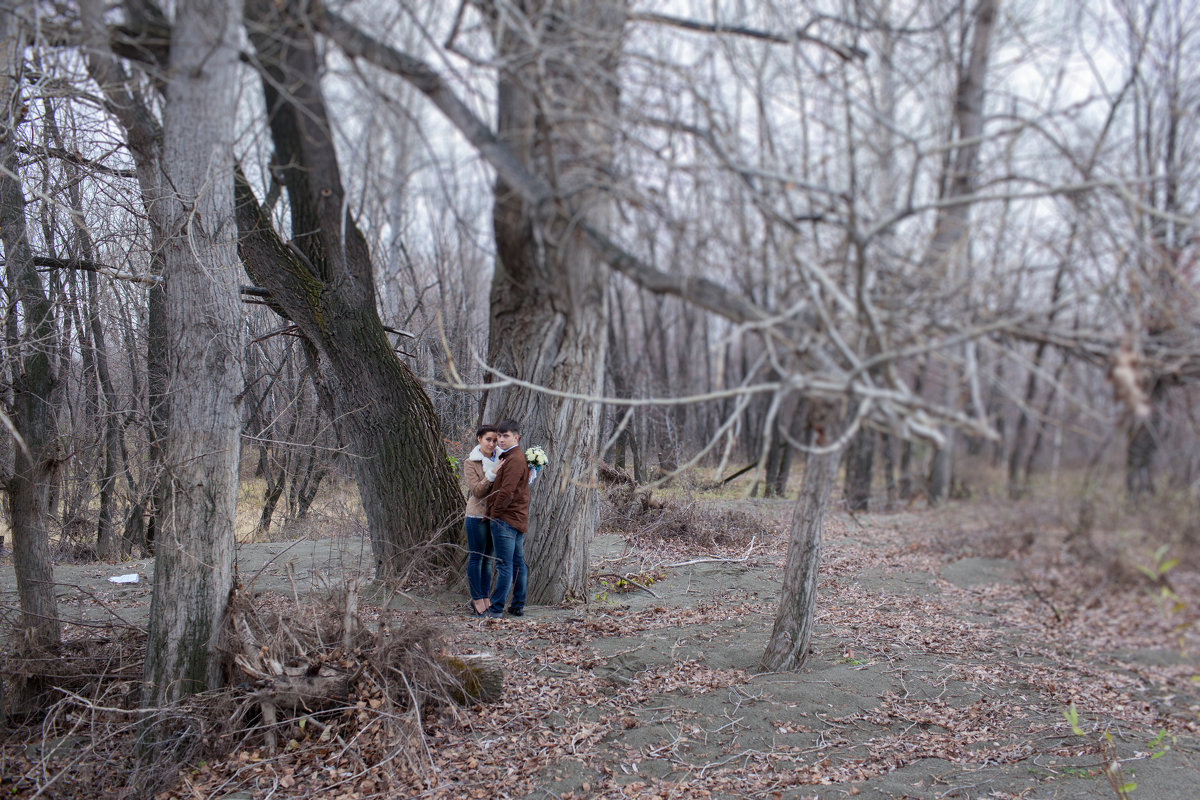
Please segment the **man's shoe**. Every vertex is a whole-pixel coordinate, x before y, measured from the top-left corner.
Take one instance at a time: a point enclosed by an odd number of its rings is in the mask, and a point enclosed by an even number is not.
[[[503,617],[502,613],[489,610],[485,614],[488,618],[499,619]]]
[[[524,610],[510,607],[507,612],[510,615],[514,617],[524,617]]]

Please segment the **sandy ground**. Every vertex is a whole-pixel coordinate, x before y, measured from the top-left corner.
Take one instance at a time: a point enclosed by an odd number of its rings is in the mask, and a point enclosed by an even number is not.
[[[597,698],[560,711],[530,702],[548,736],[572,740],[562,756],[530,767],[518,798],[618,796],[801,798],[1117,798],[1102,773],[1101,737],[1110,735],[1133,798],[1191,800],[1200,796],[1200,703],[1190,677],[1200,671],[1188,641],[1177,644],[1166,625],[1151,624],[1156,606],[1147,600],[1128,621],[1078,591],[1073,606],[1054,593],[1038,554],[1008,558],[983,535],[990,526],[926,514],[836,516],[827,529],[818,621],[809,659],[798,674],[755,674],[778,602],[784,547],[777,537],[740,556],[672,558],[630,547],[619,535],[599,535],[592,541],[594,573],[666,575],[642,590],[613,594],[597,581],[587,605],[529,608],[526,618],[487,622],[462,615],[462,595],[437,588],[393,597],[391,606],[444,622],[456,648],[497,653],[523,678],[552,692],[576,685]],[[239,552],[240,576],[257,592],[321,592],[353,575],[365,579],[369,555],[361,539],[243,545]],[[62,616],[84,622],[116,618],[138,626],[148,617],[153,562],[139,561],[112,565],[68,565],[56,569]],[[459,786],[464,797],[489,783],[469,774],[446,774],[441,787]],[[0,567],[0,605],[16,605],[12,568]],[[778,523],[790,513],[790,505],[762,503],[746,506]],[[1073,734],[1062,712],[1074,700],[1084,735]],[[112,584],[108,577],[137,572],[139,584]],[[481,727],[476,746],[484,753],[496,744]],[[225,797],[259,797],[250,787]]]

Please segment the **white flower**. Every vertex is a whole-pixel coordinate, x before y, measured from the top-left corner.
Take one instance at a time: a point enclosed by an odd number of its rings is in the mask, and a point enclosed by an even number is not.
[[[544,449],[540,446],[533,446],[525,450],[525,456],[528,465],[536,469],[539,469],[548,463],[548,459]]]

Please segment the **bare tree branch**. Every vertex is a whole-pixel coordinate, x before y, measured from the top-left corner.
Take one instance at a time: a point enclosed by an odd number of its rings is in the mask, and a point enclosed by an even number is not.
[[[645,22],[669,26],[696,32],[740,36],[780,44],[791,44],[802,42],[815,44],[832,52],[844,61],[863,60],[869,58],[869,53],[861,48],[848,44],[836,44],[809,34],[806,29],[828,17],[817,16],[806,25],[787,34],[783,34],[751,28],[747,26],[717,22],[704,22],[670,15],[651,12],[642,12],[629,15],[632,21]]]

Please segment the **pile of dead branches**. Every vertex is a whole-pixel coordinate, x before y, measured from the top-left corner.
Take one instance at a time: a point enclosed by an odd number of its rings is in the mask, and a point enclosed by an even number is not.
[[[427,622],[359,608],[356,582],[322,598],[253,596],[238,589],[232,594],[222,648],[227,658],[225,688],[191,696],[163,709],[140,708],[145,636],[142,631],[90,632],[89,639],[66,643],[56,653],[6,654],[0,662],[8,691],[36,686],[38,703],[26,702],[23,715],[8,715],[8,726],[0,725],[0,793],[22,795],[53,789],[56,797],[93,797],[107,792],[122,796],[151,796],[177,783],[185,767],[236,753],[254,753],[257,759],[309,749],[327,756],[332,752],[349,765],[394,762],[399,770],[420,759],[426,722],[446,706],[491,701],[503,692],[499,661],[491,656],[447,654],[441,631]]]
[[[761,541],[763,537],[763,522],[752,515],[734,510],[714,508],[712,504],[686,501],[671,501],[655,496],[649,488],[639,485],[629,473],[602,463],[598,473],[605,503],[601,513],[600,531],[624,535],[632,543],[640,547],[663,543],[698,551],[730,549],[745,549],[756,536]]]

